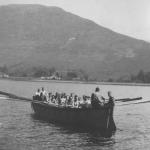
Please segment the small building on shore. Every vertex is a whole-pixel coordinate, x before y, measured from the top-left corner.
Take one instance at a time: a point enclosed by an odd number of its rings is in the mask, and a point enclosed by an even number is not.
[[[0,72],[0,78],[9,78],[9,75],[2,72]]]

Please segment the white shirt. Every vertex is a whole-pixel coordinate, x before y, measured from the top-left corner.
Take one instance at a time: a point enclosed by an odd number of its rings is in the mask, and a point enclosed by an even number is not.
[[[40,92],[37,92],[34,94],[40,96]]]
[[[98,99],[102,104],[104,101],[102,98],[102,94],[101,96],[100,92],[95,92],[95,94],[98,98]]]
[[[66,98],[61,98],[61,102],[64,103],[66,102]]]
[[[47,96],[47,92],[44,90],[45,91],[41,91],[44,96]]]

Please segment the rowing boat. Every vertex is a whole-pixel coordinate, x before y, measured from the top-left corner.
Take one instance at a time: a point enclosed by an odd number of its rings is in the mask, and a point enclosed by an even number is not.
[[[112,105],[105,105],[97,109],[89,108],[77,108],[67,107],[57,106],[53,104],[50,104],[35,100],[34,99],[31,103],[31,105],[36,115],[43,118],[50,122],[54,122],[58,123],[65,124],[73,126],[77,126],[79,127],[93,129],[101,131],[114,131],[116,130],[116,126],[113,118],[113,114],[114,106]]]

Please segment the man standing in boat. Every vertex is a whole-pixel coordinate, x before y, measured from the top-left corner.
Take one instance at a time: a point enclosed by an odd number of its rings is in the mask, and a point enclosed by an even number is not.
[[[105,98],[101,95],[99,87],[96,87],[95,91],[95,95],[96,95],[102,106],[103,104],[104,106],[105,100]]]
[[[101,95],[99,87],[96,87],[95,92],[96,93],[92,93],[91,98],[91,103],[93,108],[99,108],[99,107],[104,105],[105,101],[105,98]]]
[[[108,103],[109,105],[114,106],[115,104],[115,100],[113,96],[112,95],[111,91],[108,91],[108,95],[109,99]]]

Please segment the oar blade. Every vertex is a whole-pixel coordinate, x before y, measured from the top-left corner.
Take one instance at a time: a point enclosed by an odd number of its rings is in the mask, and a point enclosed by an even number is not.
[[[117,99],[114,101],[119,102],[126,102],[135,101],[142,100],[142,97],[137,97],[135,98],[129,98]]]

